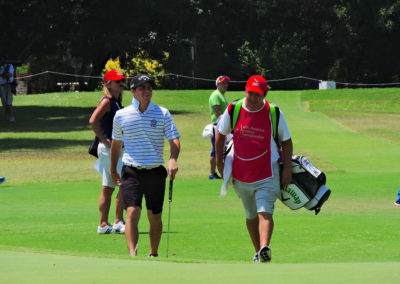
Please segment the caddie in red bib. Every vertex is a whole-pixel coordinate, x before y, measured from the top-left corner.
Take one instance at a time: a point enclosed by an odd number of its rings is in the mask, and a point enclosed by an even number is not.
[[[234,156],[232,177],[240,181],[247,183],[253,183],[268,178],[272,176],[271,159],[271,138],[272,132],[271,123],[269,115],[269,105],[267,102],[264,107],[259,111],[253,112],[242,109],[241,113],[236,124],[234,132],[234,138],[235,151]]]
[[[291,181],[292,140],[284,117],[280,109],[270,105],[265,99],[268,92],[266,79],[258,74],[249,78],[246,84],[246,95],[244,100],[240,100],[230,104],[218,123],[216,138],[216,158],[218,170],[224,177],[224,184],[232,178],[233,187],[243,203],[246,217],[246,224],[255,252],[253,262],[271,262],[271,250],[269,246],[273,229],[273,219],[274,205],[281,187],[286,187]],[[226,135],[233,132],[233,158],[226,159],[226,165],[224,161],[223,154]],[[280,173],[278,160],[283,162],[282,172]],[[279,115],[279,123],[276,123],[276,115]],[[226,174],[231,167],[231,175]]]

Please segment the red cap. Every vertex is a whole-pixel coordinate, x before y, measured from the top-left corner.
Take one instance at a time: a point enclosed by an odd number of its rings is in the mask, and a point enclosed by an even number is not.
[[[219,76],[216,80],[216,85],[220,84],[218,83],[223,83],[225,81],[229,82],[231,81],[230,77],[229,77],[225,75],[223,75]]]
[[[116,81],[127,78],[121,74],[117,71],[116,70],[112,70],[105,73],[104,78],[104,83],[106,83],[111,80],[112,81]]]
[[[264,95],[267,90],[267,82],[265,78],[259,75],[254,75],[249,78],[246,84],[245,92],[255,92],[261,95]]]

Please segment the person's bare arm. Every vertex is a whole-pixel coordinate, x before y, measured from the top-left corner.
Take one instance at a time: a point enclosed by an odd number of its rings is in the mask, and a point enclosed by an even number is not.
[[[180,151],[180,142],[178,138],[174,138],[176,139],[169,140],[170,148],[170,158],[168,164],[168,174],[170,178],[170,180],[174,180],[175,178],[175,176],[178,170],[178,166],[177,161]]]
[[[283,169],[281,175],[281,187],[284,188],[290,184],[292,176],[291,175],[291,162],[293,150],[293,146],[291,138],[290,140],[282,141],[282,149]]]
[[[221,110],[221,106],[219,105],[214,105],[213,108],[214,112],[218,118],[222,113]]]
[[[96,135],[103,144],[107,147],[111,147],[111,142],[110,140],[105,138],[101,130],[100,124],[100,120],[105,114],[111,110],[110,103],[108,99],[103,99],[100,103],[98,107],[93,111],[91,118],[90,116],[89,123],[91,124],[92,128]]]
[[[216,162],[217,168],[221,176],[223,177],[224,162],[223,157],[225,143],[226,135],[221,134],[218,130],[216,133],[215,149],[216,153]]]
[[[110,170],[111,178],[114,183],[115,184],[119,186],[121,183],[121,178],[117,171],[117,166],[122,147],[123,143],[122,141],[118,140],[112,140],[111,145]]]

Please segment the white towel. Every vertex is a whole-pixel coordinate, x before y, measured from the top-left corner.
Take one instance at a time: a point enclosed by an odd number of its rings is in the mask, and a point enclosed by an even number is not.
[[[203,130],[202,136],[203,138],[207,138],[207,137],[209,138],[213,136],[214,136],[214,125],[212,124],[208,124],[208,126],[207,124]]]
[[[224,196],[226,195],[229,188],[233,186],[232,179],[232,169],[234,153],[233,141],[230,141],[231,144],[232,142],[232,147],[228,154],[226,156],[224,163],[224,169],[223,173],[224,179],[220,192],[220,196]]]

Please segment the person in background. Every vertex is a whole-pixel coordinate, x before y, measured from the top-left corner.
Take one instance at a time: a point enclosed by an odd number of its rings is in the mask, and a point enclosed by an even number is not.
[[[4,110],[5,110],[6,120],[10,122],[14,122],[16,121],[14,115],[12,104],[13,100],[13,95],[11,91],[11,84],[14,80],[13,74],[14,72],[14,68],[12,64],[6,64],[4,59],[1,55],[0,58],[0,95],[2,103]]]
[[[126,228],[125,235],[130,256],[136,256],[139,237],[138,224],[142,209],[142,200],[144,195],[146,201],[147,215],[149,223],[150,251],[148,257],[158,257],[158,248],[162,233],[162,212],[164,200],[166,178],[169,174],[169,179],[173,180],[178,169],[177,161],[180,150],[179,134],[170,113],[167,109],[154,104],[152,100],[152,93],[155,82],[151,77],[145,74],[141,74],[132,78],[130,87],[133,94],[133,99],[131,105],[117,112],[114,119],[111,152],[111,173],[113,182],[121,185],[126,213]],[[168,140],[170,147],[170,156],[168,164],[168,170],[165,169],[163,156],[164,150],[164,137]],[[122,145],[126,148],[122,159],[123,163],[122,174],[120,175],[116,168]]]
[[[271,262],[271,251],[269,247],[274,225],[273,219],[274,205],[280,190],[291,183],[291,160],[293,148],[291,136],[282,112],[280,112],[279,124],[277,128],[279,144],[275,143],[273,136],[272,122],[269,103],[265,99],[268,91],[266,79],[258,74],[249,78],[246,84],[245,95],[236,124],[231,126],[230,113],[234,113],[230,104],[222,116],[217,128],[216,141],[216,159],[218,170],[223,175],[224,165],[223,154],[226,135],[230,134],[233,126],[233,139],[234,155],[232,169],[233,187],[241,199],[245,210],[247,229],[256,252],[253,258],[253,262]],[[279,159],[283,166],[280,174]]]
[[[400,206],[400,187],[397,194],[397,198],[395,202],[393,203],[397,206]]]
[[[6,177],[2,177],[1,179],[0,177],[0,184],[1,184],[6,181]]]
[[[228,101],[225,96],[225,94],[228,88],[229,83],[231,79],[225,75],[220,75],[216,80],[216,90],[210,95],[209,100],[209,107],[211,115],[211,123],[214,124],[218,118],[225,110],[228,105]],[[208,179],[222,179],[216,172],[215,144],[215,136],[212,136],[211,139],[212,149],[210,155],[210,171]]]
[[[113,120],[117,110],[122,109],[122,95],[124,88],[124,81],[125,77],[115,70],[111,70],[104,75],[104,95],[98,106],[94,111],[89,121],[93,130],[100,141],[98,147],[98,157],[103,169],[102,191],[100,196],[99,203],[100,223],[97,229],[97,234],[103,234],[116,233],[123,234],[125,231],[125,223],[123,217],[124,206],[123,205],[123,199],[121,191],[119,189],[116,199],[116,217],[113,226],[108,221],[109,213],[111,202],[111,198],[116,185],[112,181],[110,173],[110,151],[112,139],[112,134]],[[120,160],[119,167],[121,173],[122,163]]]

